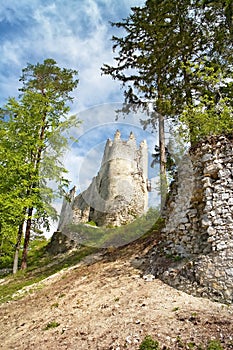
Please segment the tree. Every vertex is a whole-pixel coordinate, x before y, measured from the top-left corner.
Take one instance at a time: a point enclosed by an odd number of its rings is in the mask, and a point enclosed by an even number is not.
[[[27,252],[32,228],[40,225],[49,226],[49,217],[56,218],[56,212],[52,206],[52,202],[56,196],[62,195],[68,183],[64,176],[66,171],[60,161],[61,156],[68,146],[68,139],[65,133],[71,126],[76,126],[80,123],[75,116],[67,116],[70,109],[68,103],[73,100],[70,94],[78,85],[77,71],[58,67],[55,61],[47,58],[42,64],[28,64],[19,80],[23,83],[19,99],[9,98],[8,103],[4,107],[5,115],[4,120],[5,138],[4,142],[8,142],[9,155],[7,159],[7,163],[3,165],[7,171],[11,171],[11,160],[16,163],[15,167],[12,171],[14,177],[17,172],[18,179],[14,182],[16,189],[20,192],[20,196],[23,200],[23,207],[18,205],[19,217],[18,232],[14,268],[15,273],[17,265],[17,252],[21,242],[24,225],[25,227],[25,235],[21,269],[25,269],[27,265]],[[56,191],[49,186],[49,181],[55,181],[58,187]]]
[[[233,125],[232,121],[233,115],[233,63],[232,59],[233,39],[232,23],[233,5],[232,0],[224,1],[201,0],[203,1],[197,1],[196,7],[198,11],[199,22],[206,40],[198,57],[193,57],[186,66],[186,71],[188,71],[190,81],[192,81],[192,101],[187,103],[184,107],[180,120],[186,125],[186,131],[192,144],[197,143],[200,139],[210,135],[217,135],[231,132]]]
[[[1,254],[1,261],[4,265],[6,259],[9,263],[12,259],[13,253],[13,248],[16,243],[17,226],[22,238],[22,223],[24,219],[23,211],[26,204],[22,189],[23,188],[22,177],[24,173],[24,168],[25,164],[24,159],[24,155],[19,150],[19,143],[17,140],[17,130],[11,128],[12,124],[5,114],[6,111],[0,111],[3,117],[0,120],[0,227],[1,249],[0,256]],[[19,251],[21,240],[15,250],[17,257]]]
[[[223,15],[225,18],[225,24],[228,28],[230,32],[230,33],[232,37],[233,31],[233,1],[231,0],[220,1],[218,0],[200,0],[199,3],[201,5],[208,10],[210,9],[214,9],[215,12],[218,8],[219,10],[220,8],[221,16]]]
[[[123,112],[127,113],[131,109],[137,109],[138,106],[143,107],[150,117],[144,122],[145,128],[150,122],[154,128],[159,121],[160,163],[160,170],[161,178],[165,180],[166,170],[166,160],[164,126],[165,118],[172,118],[177,120],[185,109],[195,107],[197,99],[205,93],[206,88],[203,89],[203,81],[199,72],[203,71],[203,64],[218,70],[220,67],[224,74],[230,71],[232,66],[232,19],[230,15],[232,8],[232,1],[228,0],[223,6],[217,1],[180,0],[176,1],[160,0],[147,0],[144,7],[132,7],[132,14],[120,23],[113,23],[117,28],[125,30],[125,37],[113,37],[113,50],[118,50],[118,54],[115,58],[116,66],[104,65],[102,69],[103,72],[122,82],[125,89],[125,108]],[[189,120],[188,127],[191,135],[193,123]],[[166,185],[166,181],[161,181],[162,194]],[[225,89],[225,94],[230,94],[230,84]],[[165,194],[162,198],[162,207],[165,200]],[[153,111],[149,110],[152,103]]]
[[[195,105],[185,107],[180,119],[183,123],[182,130],[186,136],[188,131],[188,137],[192,144],[196,144],[200,140],[210,135],[219,135],[232,133],[233,127],[233,109],[232,98],[229,94],[225,94],[225,90],[230,91],[230,86],[233,87],[233,73],[231,76],[227,75],[227,78],[220,69],[216,69],[216,67],[204,65],[203,70],[198,72],[198,77],[202,82],[202,89],[200,95],[199,95]],[[185,126],[188,126],[192,125],[192,132]]]
[[[180,63],[186,53],[192,51],[192,37],[196,31],[193,18],[187,16],[189,1],[148,0],[143,8],[136,7],[132,8],[133,14],[121,23],[113,23],[113,25],[126,31],[125,37],[113,37],[114,44],[113,49],[118,49],[118,55],[115,59],[118,64],[114,67],[105,64],[102,69],[105,74],[109,74],[115,79],[120,80],[125,88],[125,103],[132,109],[136,109],[141,106],[147,113],[149,117],[144,123],[145,128],[149,123],[155,128],[158,120],[159,128],[160,172],[161,180],[161,208],[165,203],[167,183],[166,182],[166,161],[165,138],[165,118],[176,118],[181,111],[185,98],[183,89],[179,88],[182,80],[180,76],[185,73],[183,68]],[[189,90],[187,84],[186,93],[186,99],[190,97],[191,86]],[[128,112],[128,110],[123,108],[123,112]],[[183,22],[186,15],[186,24]],[[189,26],[186,25],[189,20]]]

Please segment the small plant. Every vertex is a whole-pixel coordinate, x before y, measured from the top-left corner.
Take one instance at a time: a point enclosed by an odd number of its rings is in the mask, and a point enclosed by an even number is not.
[[[109,229],[113,229],[118,228],[112,224],[109,224],[105,226],[107,227],[105,228]]]
[[[79,307],[82,303],[82,299],[77,299],[76,303]]]
[[[178,305],[177,307],[175,307],[171,310],[174,312],[178,311],[179,309]]]
[[[159,347],[159,343],[157,341],[153,340],[153,338],[151,336],[147,335],[144,339],[140,345],[139,350],[157,350],[161,349]]]
[[[44,329],[45,330],[47,330],[58,327],[58,326],[61,324],[55,321],[52,321],[48,323]]]
[[[177,336],[177,341],[178,347],[182,348],[186,347],[185,346],[180,336]]]
[[[97,226],[97,225],[94,221],[90,221],[85,224],[87,224],[93,226]]]
[[[51,305],[51,309],[54,308],[58,308],[59,305],[57,301],[56,303],[55,303]]]
[[[212,340],[208,343],[207,350],[223,350],[223,349],[220,342],[217,340]]]
[[[63,293],[59,295],[58,298],[62,298],[66,295]]]
[[[181,261],[182,259],[182,257],[178,255],[177,254],[174,258],[174,261],[177,262]]]

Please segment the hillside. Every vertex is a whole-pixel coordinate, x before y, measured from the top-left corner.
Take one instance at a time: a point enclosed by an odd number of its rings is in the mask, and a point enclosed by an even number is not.
[[[25,293],[18,293],[15,299],[0,305],[1,328],[0,333],[0,348],[5,350],[12,349],[41,349],[113,350],[127,349],[134,350],[138,349],[146,334],[159,341],[161,349],[207,349],[207,343],[211,340],[220,339],[223,349],[233,349],[233,307],[211,301],[207,299],[194,297],[170,287],[159,280],[144,275],[143,271],[136,268],[144,261],[143,257],[154,244],[153,237],[141,239],[123,248],[116,250],[104,250],[88,256],[77,264],[53,275],[41,282],[26,289]],[[215,346],[208,349],[221,349]]]

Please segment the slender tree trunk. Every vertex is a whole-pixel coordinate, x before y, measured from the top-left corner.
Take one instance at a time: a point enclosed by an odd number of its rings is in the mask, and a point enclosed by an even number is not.
[[[27,268],[27,260],[28,248],[30,240],[31,226],[32,221],[33,207],[32,207],[28,209],[28,217],[26,225],[25,235],[23,251],[21,269],[23,270]],[[42,151],[42,147],[39,147],[37,152],[37,156],[34,160],[34,166],[38,173],[39,170],[39,165],[41,161]],[[45,114],[42,121],[42,125],[39,139],[42,141],[44,140],[45,129],[45,125],[44,125],[46,118],[46,114]],[[32,192],[36,186],[36,185],[34,182],[32,185]]]
[[[160,182],[161,202],[161,210],[163,209],[166,201],[167,191],[167,187],[166,168],[166,160],[165,141],[165,126],[164,117],[165,116],[161,115],[159,117],[159,137],[160,157]]]
[[[185,84],[184,83],[185,89],[184,88],[186,103],[187,106],[192,105],[192,97],[191,84],[190,77],[187,71],[188,60],[187,59],[185,56],[186,55],[182,55],[183,66],[182,70]],[[193,126],[191,121],[188,126],[190,135],[193,135]],[[190,137],[190,142],[192,147],[192,137]]]
[[[23,233],[23,229],[24,221],[22,221],[19,226],[18,228],[17,241],[15,248],[14,260],[13,263],[13,274],[17,274],[16,273],[18,270],[18,265],[19,255],[20,247],[22,239]]]
[[[165,138],[165,120],[161,106],[162,100],[162,96],[160,86],[160,78],[159,74],[157,79],[158,93],[158,103],[157,108],[159,116],[159,138],[160,158],[160,182],[161,202],[161,210],[163,210],[166,201],[167,193],[167,187],[166,166],[166,159]]]
[[[3,235],[1,235],[2,239],[1,238],[1,243],[0,254],[1,252],[3,247],[3,243],[4,239]],[[2,225],[0,222],[0,235],[2,230]]]
[[[23,270],[27,268],[27,260],[28,248],[30,240],[31,228],[32,221],[33,207],[32,207],[28,209],[28,217],[26,225],[25,235],[23,251],[22,258],[21,269]],[[37,156],[34,160],[34,166],[38,173],[39,170],[39,165],[41,161],[42,149],[42,147],[39,147],[37,152]],[[46,113],[43,118],[42,125],[40,135],[40,140],[42,141],[44,139],[45,127],[44,123],[46,118]],[[32,185],[32,192],[36,186],[36,185],[34,182]]]
[[[26,225],[25,235],[23,251],[22,260],[21,269],[23,270],[27,268],[27,260],[28,248],[30,240],[31,227],[32,219],[33,208],[29,208],[28,213],[28,217]]]

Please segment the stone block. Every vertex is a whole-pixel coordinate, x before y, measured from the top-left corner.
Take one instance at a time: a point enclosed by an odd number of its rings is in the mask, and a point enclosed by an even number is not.
[[[216,230],[213,226],[209,226],[207,229],[207,233],[211,236],[215,235],[216,234]]]

